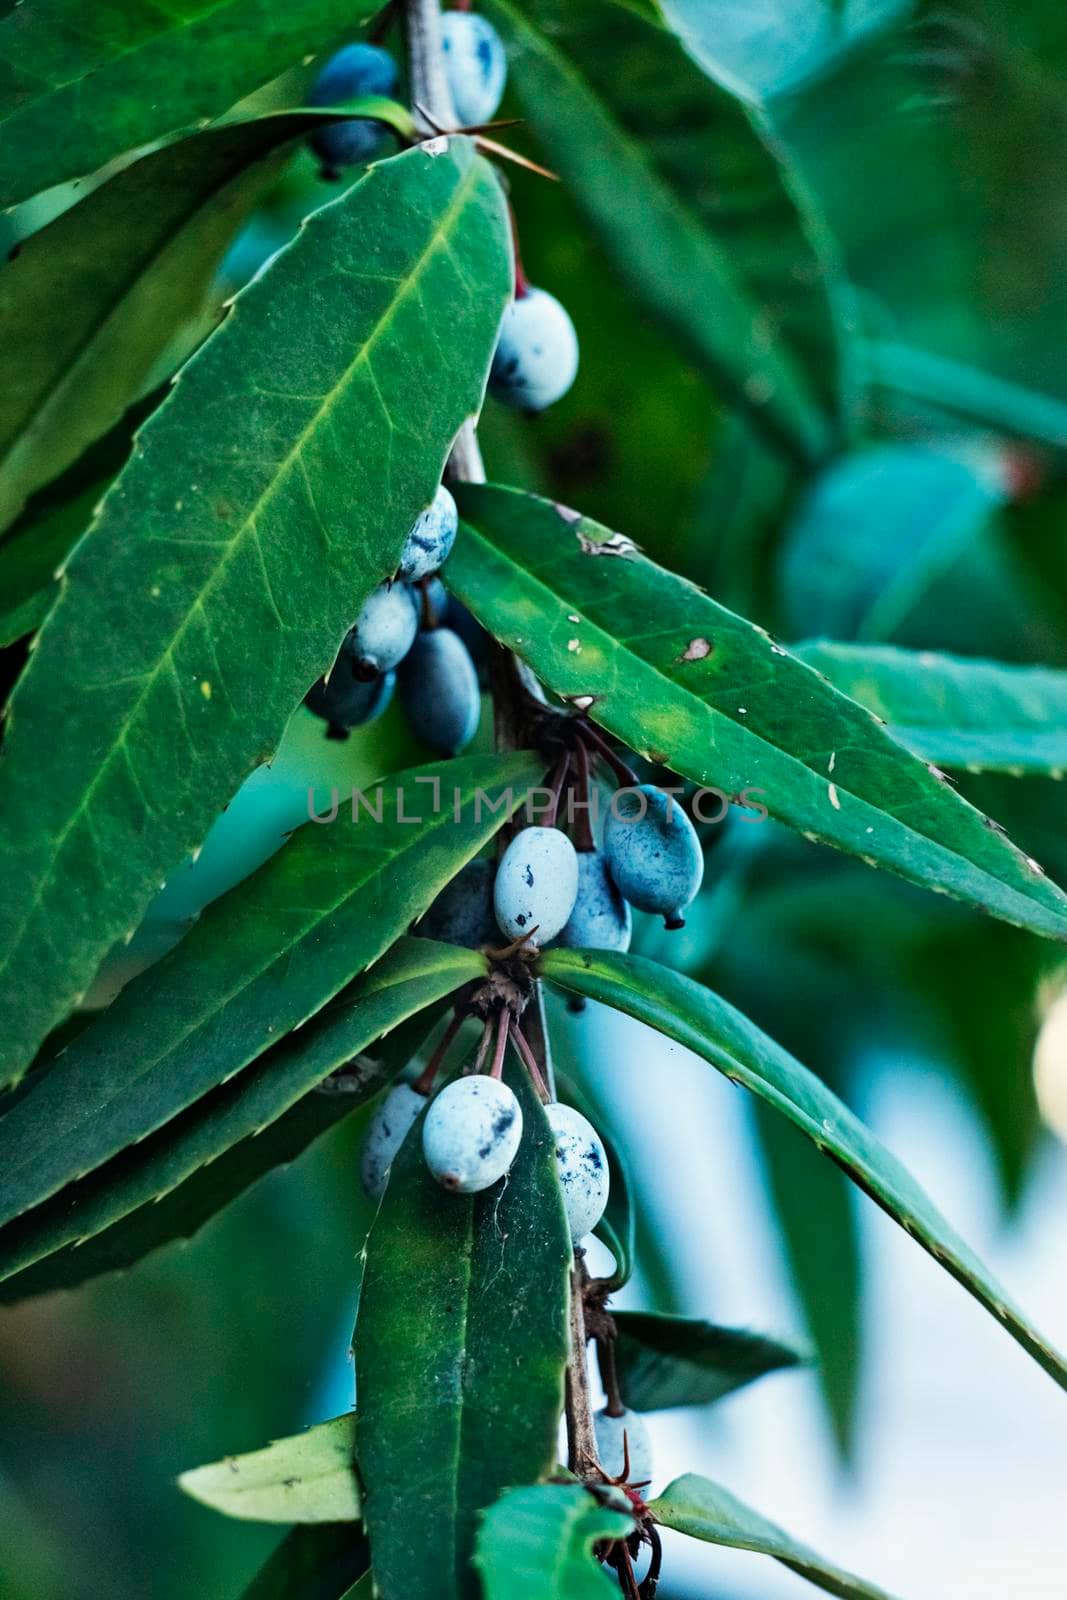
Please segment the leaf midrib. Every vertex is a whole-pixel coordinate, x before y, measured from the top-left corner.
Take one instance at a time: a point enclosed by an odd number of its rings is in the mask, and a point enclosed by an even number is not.
[[[322,418],[348,388],[391,323],[413,285],[417,284],[438,247],[450,239],[452,225],[479,176],[477,162],[472,161],[441,218],[401,288],[341,379],[324,398],[250,511],[245,515],[207,581],[196,594],[177,630],[173,633],[156,665],[145,675],[144,684],[124,718],[117,737],[64,826],[52,840],[47,863],[0,964],[0,972],[6,971],[22,944],[29,923],[51,880],[51,870],[71,833],[86,814],[97,789],[125,747],[145,700],[167,669],[174,670],[174,654],[196,615],[201,615],[206,600],[220,582],[238,549],[242,550],[265,505],[271,502],[283,477],[287,478],[307,438],[320,424]],[[57,599],[49,618],[53,620],[70,583],[64,570]],[[342,204],[345,196],[332,204]]]

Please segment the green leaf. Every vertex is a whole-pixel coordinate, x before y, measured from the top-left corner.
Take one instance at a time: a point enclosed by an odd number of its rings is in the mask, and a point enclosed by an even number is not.
[[[291,66],[338,41],[378,8],[377,0],[305,0],[298,6],[278,7],[265,0],[181,0],[162,9],[145,0],[87,9],[75,0],[25,0],[0,21],[0,206],[5,207],[50,186],[101,167],[113,157],[219,114]]]
[[[662,1496],[648,1503],[657,1521],[666,1527],[710,1543],[770,1555],[818,1587],[842,1600],[889,1600],[886,1591],[865,1582],[830,1563],[740,1501],[719,1485],[697,1474],[687,1474],[672,1482]]]
[[[543,954],[539,969],[546,978],[628,1013],[705,1058],[731,1081],[745,1087],[797,1126],[986,1308],[1061,1387],[1067,1389],[1067,1360],[1041,1337],[965,1243],[958,1237],[908,1172],[824,1084],[727,1003],[697,983],[645,959],[601,952],[556,950]]]
[[[921,408],[933,407],[953,418],[1052,447],[1059,452],[1067,451],[1067,403],[1053,394],[1044,393],[938,353],[886,341],[871,340],[866,347],[873,382],[893,396],[916,404]]]
[[[975,464],[924,446],[891,442],[866,447],[835,462],[812,482],[788,525],[778,561],[778,587],[784,624],[792,636],[887,639],[939,575],[952,568],[1005,498],[1001,487]]]
[[[350,1596],[358,1594],[361,1600],[366,1592],[362,1586],[369,1577],[370,1552],[366,1540],[358,1528],[349,1523],[298,1526],[285,1536],[245,1592],[241,1600],[304,1600],[349,1600]]]
[[[889,723],[892,734],[921,757],[948,767],[1058,776],[1067,766],[1067,672],[878,646],[856,646],[817,641],[796,647],[796,653],[842,691]]]
[[[506,39],[510,82],[536,130],[550,164],[561,176],[623,280],[699,365],[791,453],[814,460],[828,452],[835,426],[827,414],[841,407],[842,355],[827,285],[825,240],[813,245],[799,206],[742,107],[709,85],[658,21],[601,0],[539,0],[520,9],[504,0],[490,0],[485,8]]]
[[[806,835],[1048,936],[1067,938],[1067,896],[940,777],[895,742],[874,718],[777,645],[763,630],[728,611],[690,584],[641,557],[627,539],[550,502],[497,487],[464,485],[458,491],[465,524],[446,569],[449,586],[493,634],[522,655],[551,689],[590,708],[589,714],[635,750],[700,785],[711,785],[736,798],[751,788],[771,814]]]
[[[361,1473],[365,1488],[365,1520],[373,1547],[376,1585],[384,1600],[444,1600],[476,1593],[470,1562],[477,1513],[508,1487],[545,1477],[555,1466],[567,1349],[568,1279],[572,1255],[554,1163],[554,1141],[542,1109],[523,1072],[511,1080],[522,1105],[525,1134],[508,1178],[481,1194],[465,1198],[447,1193],[433,1180],[423,1160],[419,1122],[400,1150],[368,1242],[355,1339]]]
[[[162,879],[197,845],[244,775],[274,749],[292,709],[331,659],[368,592],[393,569],[413,517],[432,499],[450,444],[465,417],[478,410],[510,277],[510,252],[499,182],[463,138],[431,157],[420,148],[371,168],[362,181],[316,214],[265,274],[252,283],[139,435],[135,452],[68,566],[63,588],[12,701],[5,748],[3,805],[11,851],[0,901],[2,1081],[16,1076],[50,1027],[73,1007],[111,945],[134,927]]]
[[[178,1479],[178,1486],[191,1497],[229,1517],[257,1521],[287,1523],[321,1523],[358,1521],[362,1509],[355,1463],[356,1417],[351,1413],[313,1426],[299,1434],[271,1442],[267,1447],[184,1472]]]
[[[486,1600],[607,1600],[618,1589],[593,1559],[593,1546],[602,1541],[623,1538],[634,1529],[633,1518],[603,1505],[578,1484],[545,1484],[512,1489],[482,1513],[474,1556]]]
[[[0,528],[7,526],[33,491],[58,475],[117,420],[141,391],[171,342],[206,312],[212,276],[230,241],[279,168],[282,148],[333,114],[291,111],[213,129],[167,146],[131,164],[27,240],[0,269]],[[401,108],[376,100],[367,105],[405,127],[411,120]]]
[[[6,1172],[0,1222],[5,1223],[165,1124],[320,1010],[346,983],[380,956],[504,822],[504,809],[487,817],[488,801],[519,801],[540,773],[540,758],[520,754],[463,758],[452,767],[454,786],[440,810],[429,812],[429,794],[414,781],[424,774],[437,780],[440,768],[407,770],[370,790],[368,798],[383,820],[361,811],[360,823],[306,824],[278,855],[209,908],[177,948],[125,988],[95,1024],[83,1032],[0,1119],[0,1163]],[[410,824],[417,800],[428,805],[421,825]],[[299,1091],[316,1080],[300,1063]],[[334,1064],[329,1049],[319,1077]],[[434,946],[426,947],[432,970]]]
[[[627,1406],[642,1412],[714,1402],[768,1373],[800,1364],[804,1359],[796,1350],[762,1335],[745,1330],[721,1327],[706,1321],[656,1313],[615,1311],[615,1358],[622,1396]]]
[[[83,1179],[70,1184],[0,1232],[0,1302],[17,1300],[83,1281],[102,1272],[128,1266],[175,1237],[190,1237],[201,1225],[276,1165],[292,1161],[316,1138],[378,1094],[410,1060],[429,1031],[442,999],[485,972],[485,959],[473,952],[406,937],[325,1009],[247,1068]],[[346,1069],[320,1093],[308,1092],[341,1067]]]

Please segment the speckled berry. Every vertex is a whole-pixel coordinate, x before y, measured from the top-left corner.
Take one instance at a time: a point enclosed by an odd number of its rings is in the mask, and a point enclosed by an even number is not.
[[[614,794],[605,827],[604,852],[613,879],[628,902],[640,909],[662,915],[668,928],[684,926],[682,913],[700,889],[703,873],[703,857],[698,837],[679,800],[648,784]]]
[[[429,507],[420,514],[409,533],[399,561],[398,576],[405,581],[413,582],[439,570],[447,558],[454,544],[458,527],[458,513],[455,501],[446,486],[440,485]]]
[[[458,754],[473,738],[478,728],[481,699],[476,669],[468,651],[459,636],[445,627],[421,633],[401,666],[399,678],[401,697],[409,723],[419,739],[436,753],[450,756]]]
[[[419,1094],[409,1083],[399,1083],[391,1087],[380,1103],[369,1124],[363,1144],[360,1171],[362,1187],[370,1199],[379,1200],[385,1191],[391,1165],[413,1123],[427,1104],[426,1096]]]
[[[632,935],[632,917],[629,905],[621,895],[610,874],[606,860],[600,851],[585,851],[578,854],[579,880],[578,894],[571,915],[556,941],[561,947],[603,949],[625,952],[629,949]]]
[[[476,126],[491,120],[498,108],[504,91],[507,72],[506,54],[498,34],[487,20],[474,13],[451,10],[443,13],[441,23],[444,64],[458,123],[462,126]]]
[[[321,107],[340,106],[353,99],[365,96],[395,97],[399,81],[397,65],[388,52],[372,45],[357,43],[342,48],[324,66],[308,93],[308,105]],[[365,117],[326,125],[315,133],[311,143],[328,173],[341,168],[367,161],[379,153],[385,145],[387,134],[382,125]]]
[[[438,895],[416,927],[415,932],[421,936],[472,949],[499,943],[499,933],[493,909],[493,885],[496,873],[495,862],[477,857],[468,863]]]
[[[596,1413],[593,1420],[599,1463],[610,1477],[620,1478],[623,1474],[628,1451],[629,1470],[626,1482],[633,1484],[648,1484],[652,1479],[652,1452],[650,1435],[644,1420],[628,1408],[624,1408],[620,1416],[611,1416],[606,1409]]]
[[[317,681],[304,699],[308,709],[327,722],[329,735],[339,738],[346,736],[349,730],[373,720],[383,713],[391,701],[396,682],[395,671],[367,681],[355,677],[353,659],[342,650],[328,677]]]
[[[539,412],[557,401],[571,388],[578,370],[579,356],[577,336],[569,314],[558,300],[546,291],[530,287],[510,304],[504,315],[489,377],[489,392],[508,406],[528,412]]]
[[[419,623],[419,604],[415,594],[405,583],[381,584],[368,598],[342,648],[352,659],[356,677],[370,678],[391,670],[407,655],[417,635]]]
[[[432,1102],[422,1127],[423,1153],[430,1172],[443,1187],[455,1193],[468,1194],[480,1192],[498,1181],[509,1170],[520,1145],[523,1123],[522,1112],[514,1092],[502,1081],[483,1075],[459,1078],[444,1088]]]
[[[578,859],[570,839],[557,828],[532,826],[524,829],[513,839],[500,861],[494,887],[494,908],[499,927],[509,939],[534,937],[539,945],[545,945],[561,931],[573,909],[578,889]]]
[[[606,1151],[598,1134],[588,1119],[572,1107],[557,1102],[546,1105],[545,1111],[556,1140],[555,1150],[558,1173],[565,1210],[572,1238],[575,1244],[594,1229],[602,1217],[608,1201],[610,1178]]]

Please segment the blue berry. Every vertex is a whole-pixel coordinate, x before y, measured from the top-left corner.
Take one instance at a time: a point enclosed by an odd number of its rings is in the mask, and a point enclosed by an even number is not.
[[[505,51],[498,34],[488,21],[476,14],[452,10],[445,12],[441,17],[444,65],[458,122],[461,126],[477,126],[492,119],[499,106],[505,87],[507,68]]]
[[[453,596],[449,596],[445,619],[446,625],[463,640],[477,668],[481,682],[486,683],[488,679],[489,663],[489,636],[470,611]]]
[[[304,699],[308,709],[328,723],[329,737],[346,738],[348,731],[375,719],[385,711],[391,701],[396,681],[395,671],[367,681],[354,676],[352,660],[343,649],[328,677],[317,681]]]
[[[530,287],[510,304],[504,315],[489,377],[489,392],[508,406],[528,412],[539,412],[561,398],[571,387],[577,374],[579,359],[577,336],[569,314],[558,300],[546,291]]]
[[[385,1190],[391,1165],[413,1123],[427,1104],[426,1096],[417,1092],[409,1083],[402,1082],[391,1087],[377,1108],[368,1127],[362,1148],[360,1173],[362,1186],[369,1198],[379,1201]]]
[[[698,892],[703,876],[703,856],[697,834],[677,798],[666,795],[653,785],[643,785],[614,795],[605,828],[604,851],[613,880],[628,901],[640,909],[662,915],[668,928],[683,927],[682,913]]]
[[[477,730],[480,716],[480,692],[476,669],[462,640],[449,629],[439,628],[419,634],[400,671],[400,692],[407,718],[417,737],[432,750],[443,755],[456,755],[470,742]]]
[[[578,859],[570,839],[557,828],[534,826],[524,829],[513,839],[500,861],[494,886],[494,907],[499,927],[509,939],[535,937],[538,945],[545,945],[559,933],[572,912],[578,889]]]
[[[421,936],[472,949],[500,942],[493,907],[493,887],[496,871],[495,862],[482,858],[476,858],[466,864],[438,895],[414,930]]]
[[[385,50],[361,42],[343,47],[328,61],[316,79],[308,95],[308,104],[314,106],[343,106],[347,101],[364,96],[395,97],[399,76],[395,61]],[[377,155],[384,145],[386,134],[382,125],[364,117],[323,126],[312,138],[312,145],[328,171],[364,162]]]
[[[574,908],[556,943],[563,947],[613,950],[623,952],[629,950],[632,933],[632,918],[630,908],[613,881],[605,858],[600,851],[586,851],[578,854],[579,886]]]
[[[416,638],[419,624],[419,602],[413,591],[403,583],[381,584],[367,599],[342,648],[352,659],[356,676],[367,678],[390,671],[407,655]]]
[[[406,582],[414,582],[435,572],[444,564],[454,544],[458,527],[458,514],[455,502],[449,490],[441,484],[432,503],[417,519],[408,536],[400,558],[398,576]]]
[[[444,1188],[460,1194],[478,1193],[498,1181],[509,1170],[520,1145],[523,1123],[522,1110],[512,1090],[500,1080],[480,1075],[456,1079],[440,1092],[432,1102],[422,1125],[423,1153],[430,1172]]]

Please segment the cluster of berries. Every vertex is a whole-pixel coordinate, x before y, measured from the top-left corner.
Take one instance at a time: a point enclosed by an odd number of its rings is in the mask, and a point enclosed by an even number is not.
[[[517,267],[515,297],[504,315],[489,379],[490,392],[507,405],[526,412],[539,412],[566,394],[576,378],[579,357],[577,336],[569,314],[552,294],[530,285]],[[494,28],[475,12],[450,10],[441,15],[444,67],[460,127],[476,129],[487,124],[496,112],[505,88],[507,65],[503,44]],[[344,47],[329,60],[313,84],[308,97],[309,104],[320,107],[343,106],[346,101],[367,96],[395,98],[399,87],[399,70],[392,54],[378,46],[358,42]],[[381,153],[388,137],[382,125],[366,118],[356,118],[323,126],[311,140],[326,177],[337,177],[344,168],[370,161]]]

